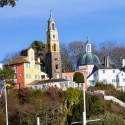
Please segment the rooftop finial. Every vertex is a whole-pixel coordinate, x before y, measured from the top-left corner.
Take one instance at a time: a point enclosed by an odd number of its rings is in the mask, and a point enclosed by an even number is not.
[[[52,13],[52,9],[50,9],[50,16]]]
[[[50,9],[50,17],[48,21],[52,21],[53,20],[52,15],[52,9]]]
[[[89,36],[87,36],[87,41],[89,41]]]

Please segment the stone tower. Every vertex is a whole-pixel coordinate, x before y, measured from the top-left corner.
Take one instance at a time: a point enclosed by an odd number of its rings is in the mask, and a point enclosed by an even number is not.
[[[50,17],[48,21],[48,27],[46,33],[46,72],[49,76],[49,78],[51,78],[56,79],[61,78],[62,72],[61,63],[60,50],[58,36],[58,32],[56,28],[55,22],[52,17],[52,13],[50,10]]]

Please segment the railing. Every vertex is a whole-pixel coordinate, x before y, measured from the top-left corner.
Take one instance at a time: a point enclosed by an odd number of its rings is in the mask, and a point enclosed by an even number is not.
[[[104,96],[104,100],[105,100],[109,101],[110,100],[117,103],[121,106],[125,108],[125,103],[116,98],[112,96]]]

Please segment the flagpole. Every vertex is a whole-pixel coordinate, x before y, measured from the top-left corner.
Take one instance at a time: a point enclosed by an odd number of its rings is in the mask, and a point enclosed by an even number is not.
[[[84,82],[83,90],[83,94],[84,100],[83,98],[84,102],[84,106],[83,119],[83,125],[86,125],[86,107],[85,94],[85,84]]]
[[[5,101],[6,113],[6,125],[8,125],[8,116],[7,103],[7,96],[6,89],[6,85],[4,83],[5,89]]]

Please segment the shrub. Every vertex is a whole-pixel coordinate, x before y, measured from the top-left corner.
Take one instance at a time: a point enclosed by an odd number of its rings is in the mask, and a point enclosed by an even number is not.
[[[82,73],[78,72],[76,72],[73,76],[73,81],[75,81],[77,83],[83,83],[84,81],[84,77]]]
[[[89,118],[89,120],[93,120],[99,118],[100,120],[101,121],[88,122],[87,125],[125,125],[125,123],[123,119],[121,117],[114,114],[107,114],[103,115],[101,114],[97,116],[93,116]]]

